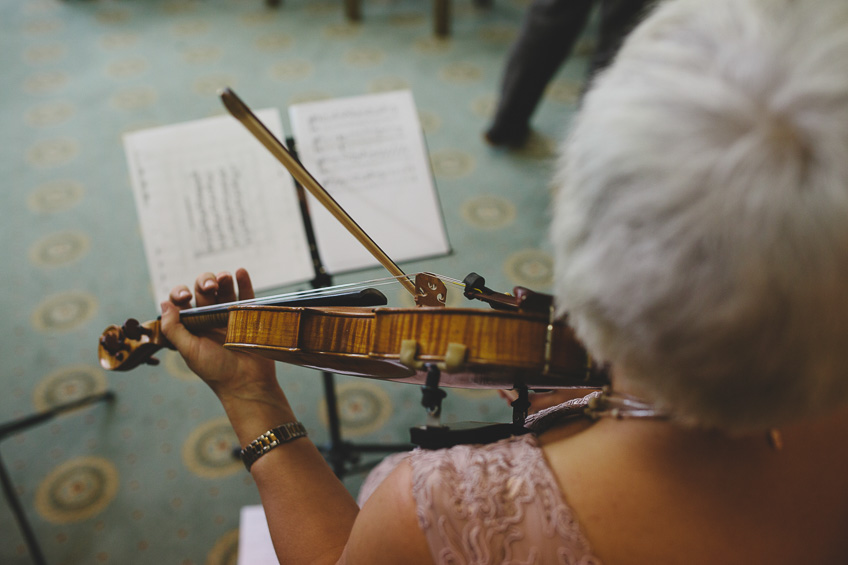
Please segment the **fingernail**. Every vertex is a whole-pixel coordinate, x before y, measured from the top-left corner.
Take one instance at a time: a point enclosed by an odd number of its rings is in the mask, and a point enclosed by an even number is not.
[[[178,293],[178,297],[181,301],[182,300],[189,298],[191,295],[189,291],[187,290],[183,290]]]
[[[215,281],[214,281],[210,279],[210,280],[205,281],[203,284],[203,288],[206,290],[211,290],[215,285]]]

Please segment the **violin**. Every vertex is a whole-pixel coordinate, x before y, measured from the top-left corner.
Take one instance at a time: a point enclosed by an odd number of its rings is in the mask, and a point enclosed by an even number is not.
[[[424,385],[428,370],[439,369],[441,386],[468,388],[515,388],[544,389],[574,387],[598,387],[608,382],[604,368],[597,368],[564,320],[551,320],[552,298],[517,286],[514,296],[495,293],[486,288],[468,288],[465,296],[489,302],[493,309],[444,307],[445,286],[441,276],[421,272],[414,278],[420,304],[411,308],[385,308],[385,295],[374,288],[307,298],[296,296],[288,304],[254,300],[181,311],[181,321],[192,331],[226,326],[225,348],[261,355],[282,362],[335,373]],[[146,363],[157,363],[151,355],[164,347],[171,347],[162,334],[157,320],[141,324],[131,319],[122,326],[110,325],[99,339],[98,352],[103,369],[125,371]]]
[[[429,273],[407,276],[365,233],[230,89],[220,93],[225,106],[289,171],[301,186],[309,190],[375,257],[414,298],[415,308],[387,308],[385,295],[373,288],[324,289],[181,311],[181,320],[191,332],[226,326],[225,348],[258,354],[281,362],[337,373],[409,383],[424,384],[435,369],[440,373],[440,386],[469,388],[516,388],[541,389],[602,386],[608,382],[606,369],[596,366],[565,320],[554,320],[553,297],[516,286],[512,295],[495,292],[485,286],[485,280],[473,272],[462,282]],[[131,319],[121,326],[113,325],[105,329],[98,343],[98,353],[103,369],[125,371],[146,363],[158,363],[151,355],[164,347],[172,347],[161,332],[159,319],[143,323]],[[492,309],[446,307],[447,284],[462,285],[464,297],[488,303]]]

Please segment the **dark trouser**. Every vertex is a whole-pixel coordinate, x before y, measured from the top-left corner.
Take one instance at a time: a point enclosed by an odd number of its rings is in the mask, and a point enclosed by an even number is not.
[[[521,144],[529,131],[529,121],[548,84],[563,62],[567,59],[586,25],[595,0],[534,0],[527,9],[519,36],[510,51],[502,80],[500,100],[491,126],[487,133],[490,140],[499,144]],[[596,51],[591,61],[589,76],[610,63],[624,38],[634,25],[650,0],[598,0],[601,5],[599,33]]]

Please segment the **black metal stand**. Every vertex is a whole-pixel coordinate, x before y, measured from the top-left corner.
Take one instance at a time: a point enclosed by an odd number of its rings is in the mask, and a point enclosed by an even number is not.
[[[55,407],[49,410],[4,423],[0,425],[0,442],[9,436],[45,422],[62,413],[97,402],[114,400],[115,395],[111,390],[91,395]],[[45,565],[45,559],[36,538],[23,510],[22,505],[14,489],[13,484],[0,456],[0,479],[5,496],[9,503],[24,538],[33,562],[39,565]]]
[[[361,455],[367,453],[391,453],[408,451],[414,447],[410,444],[356,444],[343,440],[342,436],[334,376],[331,372],[322,371],[324,394],[328,418],[330,440],[328,444],[318,447],[338,478],[342,479],[347,475],[368,471],[380,461],[361,463]],[[312,288],[325,288],[332,285],[332,278],[325,270],[320,254],[314,232],[305,191],[295,179],[295,184],[307,239],[316,276],[311,282]],[[286,143],[292,155],[297,158],[296,148],[293,138],[287,138]]]
[[[521,435],[530,432],[523,426],[530,407],[527,386],[516,387],[520,396],[511,404],[513,408],[513,423],[495,423],[463,422],[446,426],[440,423],[441,404],[446,394],[439,386],[441,371],[435,364],[424,364],[427,371],[425,386],[421,387],[422,397],[421,405],[427,410],[427,425],[410,428],[410,435],[412,443],[425,449],[440,449],[462,444],[483,444],[490,443],[516,435]]]

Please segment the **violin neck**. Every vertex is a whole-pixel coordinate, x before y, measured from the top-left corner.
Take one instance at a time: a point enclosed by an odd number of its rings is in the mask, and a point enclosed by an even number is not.
[[[300,294],[288,295],[221,304],[217,306],[209,306],[184,310],[180,314],[180,321],[191,331],[200,331],[209,329],[226,327],[229,319],[229,312],[232,307],[251,306],[321,307],[345,306],[364,307],[372,307],[383,306],[387,304],[387,300],[384,294],[374,288],[352,289],[346,289],[340,292],[322,293],[306,296]]]
[[[191,310],[186,310],[180,313],[180,322],[190,331],[194,332],[217,328],[223,328],[227,326],[229,315],[229,305],[225,305],[220,308],[216,309],[197,311]]]

